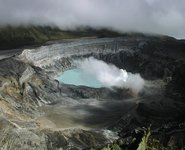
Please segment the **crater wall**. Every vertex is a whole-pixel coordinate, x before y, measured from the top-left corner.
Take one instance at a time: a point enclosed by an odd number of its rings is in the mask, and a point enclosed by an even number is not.
[[[138,72],[146,78],[163,78],[172,74],[173,66],[174,68],[173,61],[174,61],[173,54],[167,53],[170,55],[164,55],[166,49],[171,52],[171,49],[167,47],[165,49],[163,44],[157,42],[160,40],[155,38],[153,39],[143,37],[133,38],[127,38],[121,37],[123,38],[113,38],[91,39],[81,39],[79,40],[62,42],[58,44],[49,45],[40,47],[35,49],[28,49],[24,50],[20,57],[23,60],[41,68],[48,72],[56,75],[61,72],[74,66],[73,60],[91,56],[94,56],[95,58],[103,60],[109,63],[115,64],[118,68],[123,68],[131,72]],[[169,39],[164,39],[167,41]],[[153,45],[153,47],[150,46]]]

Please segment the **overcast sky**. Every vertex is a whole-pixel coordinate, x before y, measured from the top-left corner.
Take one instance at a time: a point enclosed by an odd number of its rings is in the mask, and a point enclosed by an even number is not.
[[[68,28],[73,28],[77,26],[105,27],[109,27],[121,31],[135,31],[151,33],[157,33],[169,35],[174,36],[178,38],[185,38],[185,0],[0,0],[0,25],[9,24],[18,25],[22,24],[27,25],[27,24],[46,25],[56,25],[63,29]]]

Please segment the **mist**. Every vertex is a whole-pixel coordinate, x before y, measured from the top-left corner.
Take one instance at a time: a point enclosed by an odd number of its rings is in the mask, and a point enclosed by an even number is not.
[[[133,74],[129,72],[125,71],[127,70],[117,68],[115,65],[111,64],[107,64],[106,62],[99,60],[96,59],[92,57],[90,57],[76,62],[78,68],[80,68],[84,73],[88,74],[97,80],[102,84],[102,86],[110,88],[113,87],[129,89],[135,94],[138,94],[142,89],[144,85],[144,79],[139,75],[141,74]]]
[[[81,26],[89,26],[95,28],[107,28],[122,32],[127,32],[131,31],[149,33],[164,34],[176,37],[177,38],[185,38],[185,1],[183,0],[173,1],[175,0],[108,0],[44,0],[0,0],[0,25],[32,25],[45,25],[56,26],[62,29],[74,29]]]

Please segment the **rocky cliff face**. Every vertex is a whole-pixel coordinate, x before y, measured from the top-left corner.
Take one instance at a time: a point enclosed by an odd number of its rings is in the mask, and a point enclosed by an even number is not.
[[[137,149],[143,146],[146,148],[167,149],[179,149],[184,147],[184,132],[185,128],[184,119],[185,108],[184,99],[184,92],[183,88],[185,79],[184,74],[185,43],[168,37],[136,36],[130,37],[118,38],[89,39],[83,39],[44,46],[34,49],[24,50],[21,55],[14,57],[0,60],[0,128],[0,146],[3,149],[66,149],[88,149],[92,148],[96,149],[107,148]],[[91,56],[114,64],[131,72],[138,72],[147,80],[144,88],[138,97],[132,97],[127,90],[119,89],[110,90],[105,88],[95,89],[81,86],[65,85],[56,81],[54,77],[66,70],[75,66],[74,60]]]

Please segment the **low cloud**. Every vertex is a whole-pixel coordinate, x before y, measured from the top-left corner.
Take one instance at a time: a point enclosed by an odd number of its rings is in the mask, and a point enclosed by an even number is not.
[[[185,37],[185,1],[183,0],[173,1],[175,0],[108,0],[45,0],[0,0],[0,25],[4,25],[8,24],[15,25],[27,25],[31,24],[38,25],[55,25],[63,29],[70,28],[74,28],[80,26],[102,27],[106,27],[123,32],[128,31],[135,31],[149,33],[157,33],[170,35],[178,38]]]

